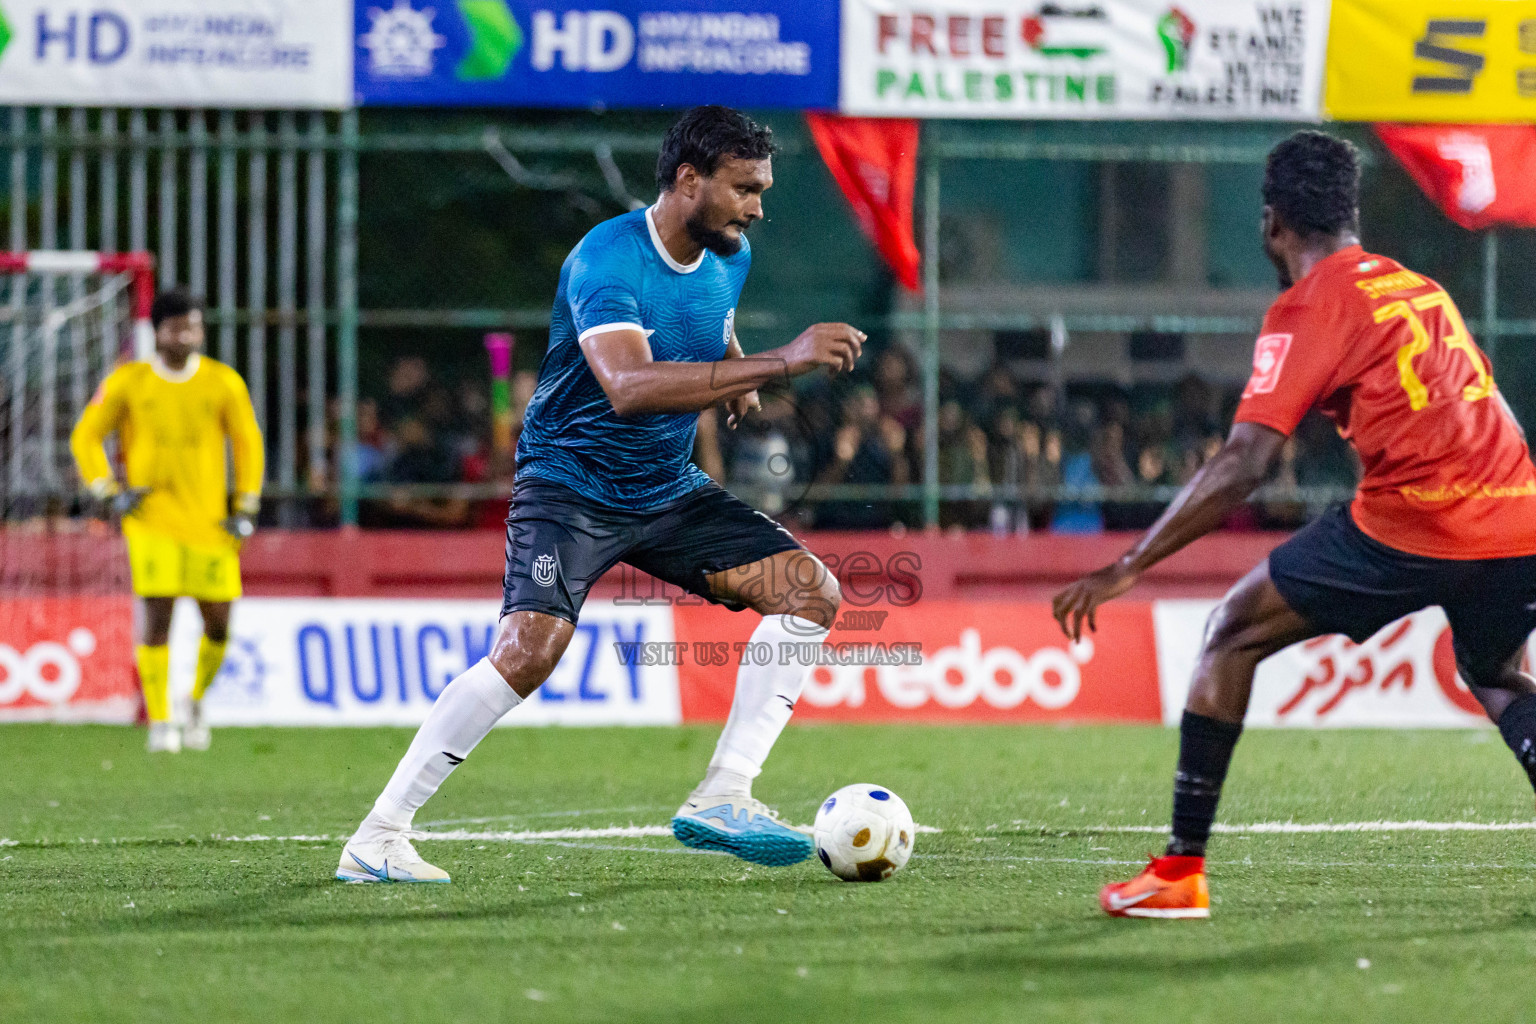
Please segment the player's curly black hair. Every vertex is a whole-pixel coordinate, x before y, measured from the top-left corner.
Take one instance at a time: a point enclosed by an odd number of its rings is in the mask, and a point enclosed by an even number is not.
[[[201,312],[206,308],[203,298],[193,295],[187,288],[177,287],[158,294],[152,304],[150,314],[152,326],[157,329],[164,320],[186,315],[194,310]]]
[[[758,124],[736,109],[717,105],[703,105],[688,109],[669,129],[663,141],[657,164],[657,184],[662,193],[674,188],[678,167],[688,163],[704,176],[713,174],[722,158],[765,159],[776,151],[770,128]]]
[[[1275,146],[1268,155],[1262,190],[1263,202],[1274,210],[1287,226],[1304,235],[1317,234],[1335,235],[1356,226],[1359,199],[1360,167],[1358,151],[1351,142],[1314,130],[1300,130]]]

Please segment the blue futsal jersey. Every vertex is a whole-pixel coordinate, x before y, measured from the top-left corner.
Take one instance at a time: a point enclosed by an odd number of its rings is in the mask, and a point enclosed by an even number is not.
[[[731,337],[736,305],[750,266],[750,247],[744,241],[738,254],[725,258],[707,250],[691,265],[678,264],[664,249],[649,208],[610,219],[587,233],[563,264],[553,309],[548,345],[517,448],[517,476],[557,482],[596,502],[623,509],[646,509],[666,504],[703,486],[709,479],[691,460],[698,413],[659,413],[618,417],[580,350],[580,339],[619,326],[644,331],[657,362],[714,362],[723,358]]]

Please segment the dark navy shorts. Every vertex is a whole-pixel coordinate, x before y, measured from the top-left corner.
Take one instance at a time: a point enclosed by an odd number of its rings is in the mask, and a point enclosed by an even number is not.
[[[643,511],[624,510],[597,503],[558,483],[528,478],[515,484],[507,528],[503,615],[516,611],[539,611],[574,623],[592,584],[620,561],[652,576],[735,611],[746,607],[710,596],[707,576],[802,547],[787,530],[712,482],[669,504]]]
[[[1377,541],[1358,529],[1346,505],[1331,510],[1270,553],[1268,573],[1286,604],[1323,631],[1340,633],[1362,643],[1389,623],[1422,608],[1438,604],[1446,612],[1452,631],[1457,662],[1464,678],[1472,682],[1490,681],[1536,630],[1536,555],[1482,560],[1447,560],[1404,553]]]

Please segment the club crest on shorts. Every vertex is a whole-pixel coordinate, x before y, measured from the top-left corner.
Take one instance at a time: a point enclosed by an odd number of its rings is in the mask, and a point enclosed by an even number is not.
[[[556,579],[557,569],[557,562],[555,556],[548,554],[536,556],[532,568],[532,578],[537,584],[547,587],[552,585]]]

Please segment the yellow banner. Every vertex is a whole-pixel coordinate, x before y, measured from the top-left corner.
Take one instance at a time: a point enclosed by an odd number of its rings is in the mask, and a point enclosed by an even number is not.
[[[1336,120],[1430,122],[1536,122],[1536,0],[1334,0],[1325,69],[1325,107],[1328,116]]]

